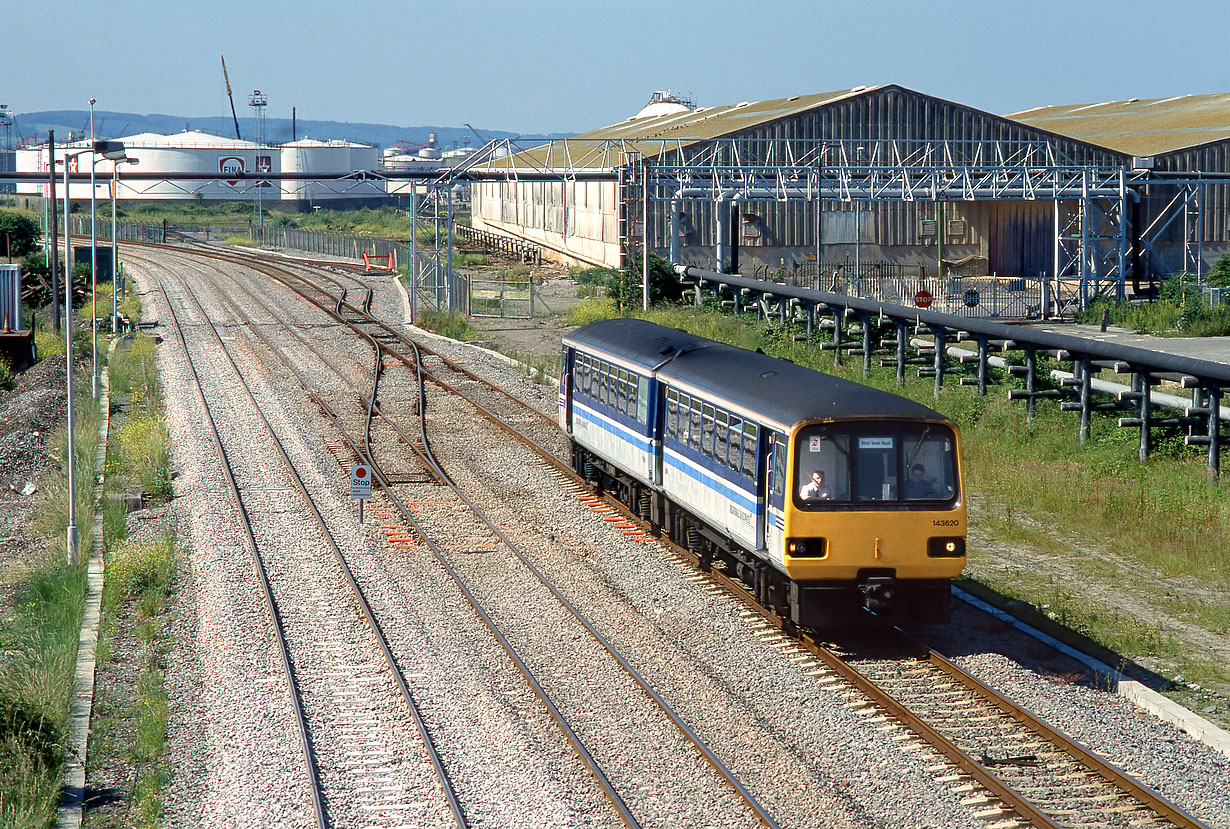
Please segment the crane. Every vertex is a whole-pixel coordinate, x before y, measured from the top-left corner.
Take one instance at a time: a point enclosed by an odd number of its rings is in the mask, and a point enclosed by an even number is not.
[[[224,75],[224,79],[226,87],[226,91],[232,112],[236,135],[237,140],[242,140],[233,100],[232,91],[229,83],[229,79],[226,68],[224,56],[221,56],[222,68]]]

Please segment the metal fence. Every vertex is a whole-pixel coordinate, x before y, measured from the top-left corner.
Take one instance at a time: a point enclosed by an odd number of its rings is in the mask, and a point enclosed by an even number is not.
[[[263,247],[282,247],[310,253],[360,260],[365,253],[371,256],[392,256],[392,264],[395,269],[410,264],[410,246],[394,240],[329,232],[318,232],[278,226],[266,226],[260,242]]]
[[[510,278],[501,273],[491,276],[472,274],[469,279],[470,316],[528,319],[533,318],[534,308],[534,284],[532,279],[522,277]]]
[[[465,273],[454,268],[450,274],[446,251],[422,250],[417,252],[418,272],[409,282],[415,315],[422,310],[446,312],[451,311],[474,316],[527,319],[534,315],[535,289],[532,279],[523,277],[511,278],[500,272],[489,276],[485,272]],[[408,267],[412,258],[409,245],[391,240],[273,226],[266,226],[261,244],[265,247],[281,247],[316,254],[359,260],[365,255],[391,258],[393,268]],[[122,240],[160,242],[187,236],[220,239],[227,235],[250,235],[250,227],[228,228],[176,225],[159,222],[126,222],[117,222],[117,233]],[[73,231],[75,238],[89,237],[89,216],[74,216]],[[98,239],[110,239],[110,223],[98,225]]]
[[[1047,287],[1043,280],[1036,279],[981,276],[977,277],[875,278],[839,278],[822,289],[832,292],[910,307],[925,308],[954,316],[1017,320],[1042,318]]]

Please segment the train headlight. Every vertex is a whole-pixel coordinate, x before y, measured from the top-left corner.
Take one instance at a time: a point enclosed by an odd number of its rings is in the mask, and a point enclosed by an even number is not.
[[[826,558],[828,551],[826,538],[797,538],[787,540],[787,554],[793,557]]]
[[[935,537],[928,540],[928,556],[938,558],[950,558],[963,557],[965,553],[965,537]]]

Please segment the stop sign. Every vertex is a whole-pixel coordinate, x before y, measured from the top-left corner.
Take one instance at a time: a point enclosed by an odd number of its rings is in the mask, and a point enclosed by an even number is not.
[[[923,308],[927,308],[932,304],[933,298],[932,294],[928,290],[922,289],[915,294],[914,300],[917,307]]]

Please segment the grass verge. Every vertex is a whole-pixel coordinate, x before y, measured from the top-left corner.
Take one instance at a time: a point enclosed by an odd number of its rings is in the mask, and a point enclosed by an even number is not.
[[[69,491],[66,472],[43,480],[43,497],[31,521],[31,535],[43,544],[43,557],[18,579],[15,605],[0,621],[0,826],[45,826],[54,820],[58,804],[82,610],[86,587],[85,555],[69,564],[65,529],[68,525]],[[100,414],[91,397],[87,382],[75,387],[75,427],[73,460],[79,485],[75,491],[74,506],[79,535],[79,550],[89,550],[92,540],[92,486]],[[68,459],[66,428],[62,425],[55,434],[49,446],[65,470]]]
[[[104,517],[107,578],[104,590],[95,713],[91,733],[87,778],[92,789],[110,794],[91,811],[91,825],[156,827],[161,821],[164,792],[170,769],[164,757],[168,707],[163,668],[173,643],[171,607],[177,567],[174,533],[160,530],[138,538],[128,537],[127,510],[119,496],[140,491],[147,505],[164,503],[171,495],[168,437],[155,367],[154,340],[138,335],[116,352],[111,371],[114,414],[107,463],[108,474]]]

